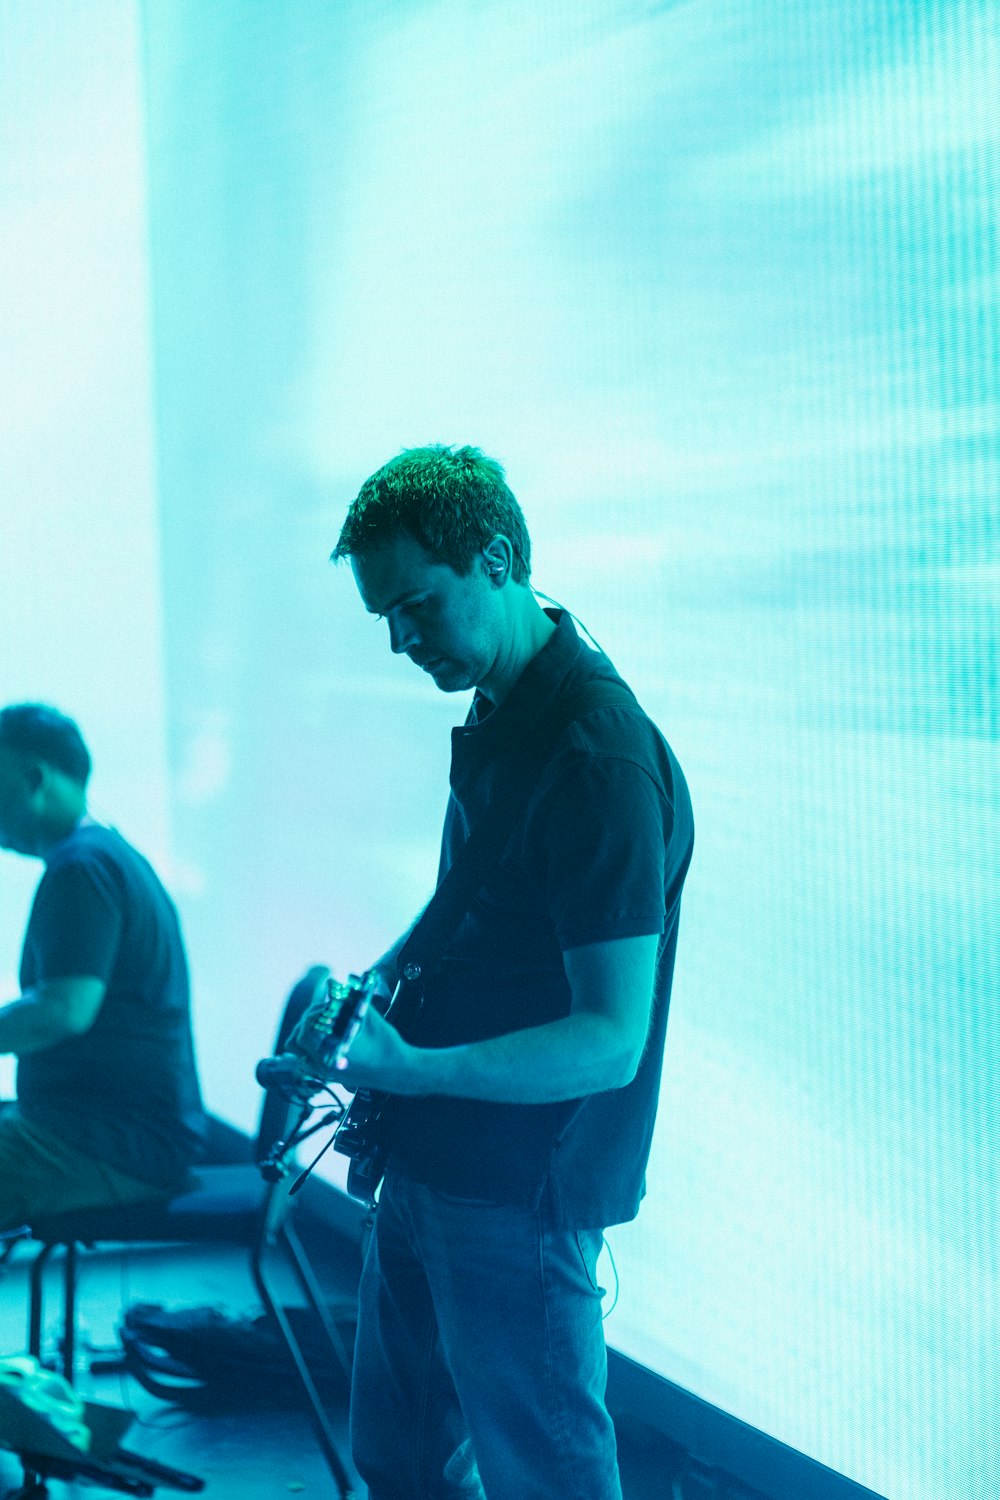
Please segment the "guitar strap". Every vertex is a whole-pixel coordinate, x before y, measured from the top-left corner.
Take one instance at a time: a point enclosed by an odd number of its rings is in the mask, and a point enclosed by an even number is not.
[[[622,681],[593,679],[554,697],[512,749],[503,757],[492,799],[396,957],[399,978],[414,983],[435,967],[490,871],[496,866],[506,842],[522,814],[557,741],[569,724],[587,712],[606,706],[630,707],[636,704],[635,696]]]

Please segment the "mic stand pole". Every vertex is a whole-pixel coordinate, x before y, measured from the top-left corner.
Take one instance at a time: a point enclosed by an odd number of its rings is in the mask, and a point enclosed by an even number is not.
[[[259,1167],[268,1185],[260,1235],[251,1260],[251,1271],[261,1300],[279,1328],[308,1402],[315,1435],[335,1484],[339,1500],[357,1500],[357,1494],[339,1451],[333,1428],[300,1343],[276,1291],[269,1286],[263,1270],[264,1251],[280,1240],[309,1308],[323,1330],[332,1353],[350,1385],[351,1358],[329,1312],[325,1296],[290,1220],[291,1193],[285,1182],[291,1170],[293,1153],[300,1142],[327,1123],[328,1114],[317,1125],[303,1129],[312,1107],[305,1103],[298,1121],[286,1141],[278,1141]]]

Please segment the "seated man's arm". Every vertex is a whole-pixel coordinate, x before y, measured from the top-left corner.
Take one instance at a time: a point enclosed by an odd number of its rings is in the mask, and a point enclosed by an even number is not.
[[[339,1076],[352,1087],[373,1087],[408,1095],[445,1095],[521,1104],[556,1102],[624,1086],[633,1079],[643,1051],[651,1013],[659,934],[613,939],[567,950],[563,957],[572,997],[570,1014],[561,1019],[480,1042],[435,1049],[411,1047],[377,1013],[369,1012]]]
[[[68,976],[41,981],[21,997],[0,1009],[0,1053],[26,1054],[41,1051],[59,1042],[84,1033],[93,1025],[105,996],[106,982],[94,976]]]

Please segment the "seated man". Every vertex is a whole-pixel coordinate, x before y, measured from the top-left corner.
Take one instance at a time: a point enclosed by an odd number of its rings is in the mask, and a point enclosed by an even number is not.
[[[18,1056],[17,1103],[0,1104],[0,1230],[31,1223],[40,1216],[72,1209],[114,1205],[167,1195],[182,1187],[190,1166],[201,1154],[205,1127],[190,1030],[188,970],[176,910],[149,863],[117,833],[89,817],[85,797],[91,759],[76,724],[55,710],[35,703],[0,709],[0,846],[45,862],[25,933],[20,972],[21,996],[0,1007],[0,1052]]]

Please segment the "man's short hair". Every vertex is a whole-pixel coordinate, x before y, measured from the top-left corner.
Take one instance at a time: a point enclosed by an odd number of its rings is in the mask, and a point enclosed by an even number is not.
[[[76,722],[50,706],[34,703],[22,703],[8,706],[0,710],[0,745],[50,764],[82,786],[86,785],[91,769],[91,758]]]
[[[433,445],[403,451],[366,480],[349,510],[331,559],[336,560],[377,550],[404,533],[415,539],[429,554],[461,575],[468,575],[480,553],[497,534],[504,535],[513,549],[512,576],[515,582],[526,583],[530,575],[530,541],[521,508],[507,485],[502,465],[474,447]]]

